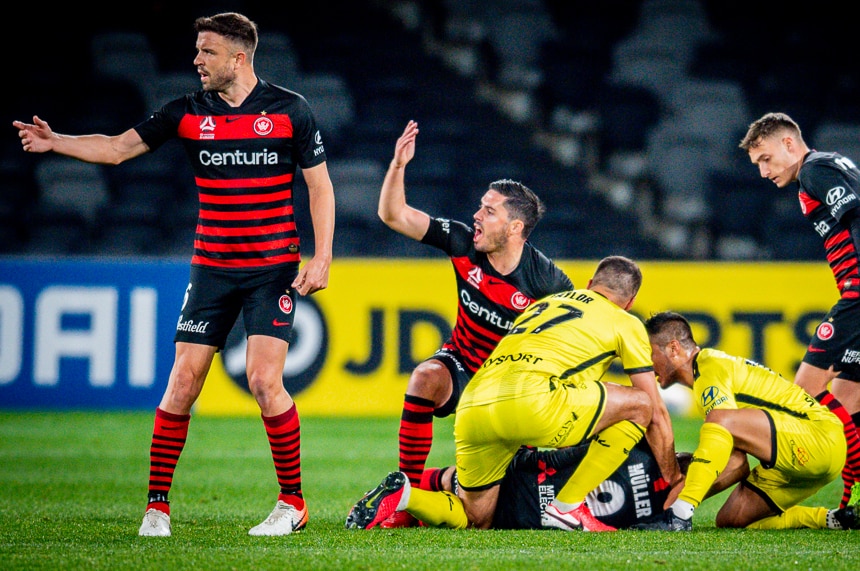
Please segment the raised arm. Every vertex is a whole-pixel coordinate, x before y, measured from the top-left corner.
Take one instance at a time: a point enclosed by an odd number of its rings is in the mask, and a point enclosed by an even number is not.
[[[384,179],[379,199],[378,214],[381,220],[390,228],[404,235],[420,241],[426,233],[430,222],[429,215],[408,205],[405,196],[405,168],[409,161],[414,157],[416,140],[419,131],[416,121],[409,121],[403,133],[396,143],[394,156]]]
[[[130,129],[119,135],[111,136],[96,134],[74,136],[55,133],[46,121],[41,120],[38,116],[34,116],[32,124],[16,121],[12,123],[18,132],[24,151],[36,153],[53,152],[91,163],[106,164],[118,164],[147,152],[148,148],[135,129]]]

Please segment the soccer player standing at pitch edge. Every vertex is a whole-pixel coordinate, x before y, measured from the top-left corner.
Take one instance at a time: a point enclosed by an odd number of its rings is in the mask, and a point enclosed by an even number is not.
[[[739,145],[749,156],[763,178],[769,178],[779,189],[797,181],[801,211],[824,241],[825,254],[834,276],[841,296],[816,329],[793,381],[834,412],[843,423],[848,449],[842,477],[844,485],[840,508],[860,500],[860,441],[856,428],[860,421],[860,296],[860,258],[860,173],[852,159],[835,152],[820,152],[807,147],[797,123],[784,113],[767,113],[752,123]]]
[[[175,359],[164,395],[156,410],[151,446],[148,503],[139,534],[143,536],[171,536],[169,494],[174,472],[187,437],[192,407],[201,391],[215,353],[224,348],[230,330],[242,311],[247,338],[247,377],[250,390],[258,403],[270,446],[280,492],[273,512],[248,534],[280,537],[305,528],[309,514],[302,493],[299,419],[295,404],[283,386],[283,369],[294,324],[297,295],[307,296],[328,286],[334,226],[334,195],[322,140],[308,102],[301,95],[257,78],[252,63],[258,40],[257,25],[242,14],[227,12],[195,20],[197,54],[193,61],[201,80],[202,90],[172,100],[141,123],[115,137],[98,134],[75,136],[54,133],[46,122],[34,115],[33,124],[13,121],[25,152],[53,152],[91,163],[117,164],[155,150],[171,138],[180,138],[192,166],[199,194],[200,207],[190,275],[175,334]],[[314,256],[300,267],[300,249],[293,208],[293,181],[298,166],[307,185],[314,236]]]
[[[516,317],[531,302],[548,294],[572,288],[572,283],[562,270],[526,240],[543,214],[545,206],[530,189],[515,180],[498,180],[491,183],[483,196],[472,227],[457,221],[433,217],[406,204],[405,170],[415,153],[418,124],[410,120],[395,145],[395,151],[380,192],[378,214],[386,225],[409,238],[440,249],[450,257],[455,272],[458,297],[457,320],[451,336],[438,351],[418,365],[410,375],[404,400],[399,431],[399,468],[418,488],[432,444],[434,416],[443,417],[453,414],[463,389]],[[380,527],[387,528],[411,527],[419,524],[408,512],[397,512]]]

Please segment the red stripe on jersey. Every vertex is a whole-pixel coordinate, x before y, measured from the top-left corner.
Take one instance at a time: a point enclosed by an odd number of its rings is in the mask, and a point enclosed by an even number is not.
[[[847,242],[849,239],[849,233],[847,229],[831,236],[824,242],[824,247],[827,249],[834,247]]]
[[[185,114],[180,122],[178,133],[180,137],[197,140],[201,139],[214,140],[246,140],[252,137],[283,138],[293,138],[293,125],[288,115],[280,114],[265,115],[261,114],[250,114],[210,115],[205,116]]]
[[[194,248],[204,250],[210,252],[254,252],[267,251],[286,248],[291,245],[297,245],[299,241],[297,237],[260,242],[254,242],[238,244],[227,244],[194,240]]]
[[[458,310],[457,323],[454,329],[462,328],[473,331],[478,335],[482,336],[491,340],[499,340],[504,333],[501,334],[493,330],[488,329],[475,322],[461,306]]]
[[[229,268],[245,268],[271,266],[289,262],[300,262],[300,253],[295,253],[276,256],[271,256],[243,259],[227,259],[229,260],[208,258],[196,254],[192,256],[191,264],[214,267]]]
[[[458,274],[487,297],[489,301],[495,304],[521,311],[534,300],[525,295],[503,278],[498,278],[487,275],[467,257],[458,257],[451,259],[453,265]],[[480,281],[476,284],[473,275],[477,269],[480,273]],[[516,297],[518,305],[515,306],[513,301]]]
[[[259,187],[268,187],[290,183],[293,179],[292,173],[288,174],[271,177],[265,177],[245,179],[218,179],[218,180],[199,178],[195,178],[195,182],[198,187],[215,188],[236,188]]]
[[[267,194],[249,194],[227,195],[218,195],[199,193],[199,198],[201,203],[221,204],[234,204],[238,205],[282,201],[291,199],[291,190],[286,190]]]
[[[254,220],[264,218],[271,218],[281,216],[292,215],[292,208],[287,206],[270,209],[236,212],[227,212],[207,210],[200,209],[200,219],[223,220]]]
[[[837,281],[837,287],[841,290],[843,286],[843,282],[847,279],[853,277],[857,277],[857,266],[854,260],[847,260],[846,262],[838,266],[832,268],[835,277]]]
[[[198,225],[196,231],[199,234],[210,236],[228,237],[235,236],[260,236],[277,233],[288,232],[295,232],[296,226],[293,221],[288,223],[267,225],[263,226],[244,227],[234,228]]]
[[[485,340],[474,340],[465,329],[460,329],[452,335],[452,340],[462,354],[471,351],[478,358],[478,362],[474,363],[476,367],[489,357],[489,355],[498,343],[499,339],[492,340],[490,343]]]
[[[799,192],[798,196],[802,213],[806,216],[822,203],[805,192]]]

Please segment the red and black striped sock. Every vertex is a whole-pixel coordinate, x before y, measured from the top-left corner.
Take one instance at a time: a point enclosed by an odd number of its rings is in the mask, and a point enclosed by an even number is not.
[[[264,425],[270,445],[280,491],[279,499],[299,508],[303,507],[301,483],[300,434],[300,424],[295,402],[292,407],[282,414],[271,417],[262,416]]]
[[[432,491],[441,491],[444,489],[442,485],[442,476],[446,468],[430,468],[424,470],[420,483],[417,488]]]
[[[171,487],[176,466],[186,441],[191,414],[180,415],[169,413],[156,407],[153,433],[150,452],[150,471],[147,509],[154,508],[170,515],[168,494]]]
[[[853,418],[839,401],[828,391],[824,391],[815,397],[820,403],[828,407],[843,423],[847,446],[846,462],[842,472],[843,486],[843,494],[840,503],[840,508],[846,507],[850,499],[852,487],[855,481],[860,480],[860,440]]]
[[[404,403],[399,431],[399,470],[406,474],[412,485],[420,486],[423,471],[431,448],[433,435],[433,413],[435,406],[432,400],[405,394]]]

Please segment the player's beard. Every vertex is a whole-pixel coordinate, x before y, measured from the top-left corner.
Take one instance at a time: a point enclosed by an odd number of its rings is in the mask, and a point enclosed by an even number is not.
[[[232,86],[236,79],[236,74],[231,70],[227,69],[225,70],[219,70],[212,72],[210,72],[208,86],[203,87],[205,91],[226,92],[229,87]]]
[[[482,244],[475,243],[475,247],[477,251],[485,253],[492,253],[502,251],[507,246],[506,235],[506,230],[493,234],[487,233],[484,229],[482,237],[483,237]]]

